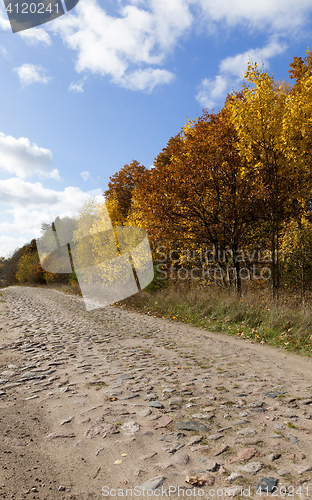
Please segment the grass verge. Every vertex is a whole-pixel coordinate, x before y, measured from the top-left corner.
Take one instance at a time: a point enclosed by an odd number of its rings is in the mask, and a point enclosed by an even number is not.
[[[236,336],[250,341],[280,347],[286,350],[307,355],[312,355],[312,313],[311,304],[299,305],[297,298],[293,295],[282,293],[278,302],[273,302],[270,291],[266,289],[246,290],[239,298],[235,293],[212,286],[205,288],[197,286],[192,287],[185,283],[179,286],[173,285],[147,292],[142,291],[135,295],[117,303],[116,305],[148,314],[192,325],[216,332],[221,332]]]

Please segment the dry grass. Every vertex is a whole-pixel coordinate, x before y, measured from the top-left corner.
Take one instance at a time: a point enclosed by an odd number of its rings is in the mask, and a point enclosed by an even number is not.
[[[270,290],[264,288],[254,289],[247,289],[239,298],[235,293],[224,290],[214,285],[204,288],[183,283],[178,286],[174,285],[148,293],[143,291],[119,303],[126,307],[161,317],[183,322],[214,331],[218,331],[234,335],[264,344],[279,346],[292,351],[308,354],[312,353],[312,312],[310,300],[304,307],[295,294],[288,292],[281,293],[278,301],[274,303]]]

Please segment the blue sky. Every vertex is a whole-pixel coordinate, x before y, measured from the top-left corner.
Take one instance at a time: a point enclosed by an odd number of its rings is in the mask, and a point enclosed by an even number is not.
[[[203,107],[219,109],[223,104],[226,96],[233,88],[239,91],[248,60],[262,62],[275,79],[288,80],[289,65],[295,55],[304,57],[307,45],[311,49],[311,34],[312,4],[310,0],[207,0],[83,0],[69,13],[40,27],[12,34],[2,0],[0,0],[0,88],[1,96],[0,129],[0,255],[7,256],[16,248],[40,235],[41,222],[50,222],[51,217],[68,213],[81,203],[85,192],[99,188],[104,191],[110,176],[135,158],[148,168],[172,135],[178,133],[187,120],[201,115]]]

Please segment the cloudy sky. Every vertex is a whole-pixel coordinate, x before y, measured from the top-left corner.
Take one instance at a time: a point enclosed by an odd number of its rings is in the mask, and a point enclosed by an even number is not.
[[[220,109],[227,94],[233,89],[239,90],[248,60],[262,62],[276,80],[288,80],[289,64],[295,56],[304,56],[311,39],[312,1],[305,0],[174,0],[83,0],[69,13],[40,27],[12,34],[2,0],[0,0],[0,88],[1,96],[0,129],[0,255],[8,256],[15,248],[40,235],[41,222],[50,222],[51,217],[67,213],[81,201],[85,192],[96,189],[105,190],[110,176],[134,158],[149,168],[170,137],[178,133],[188,118],[195,118],[201,114],[203,107]]]

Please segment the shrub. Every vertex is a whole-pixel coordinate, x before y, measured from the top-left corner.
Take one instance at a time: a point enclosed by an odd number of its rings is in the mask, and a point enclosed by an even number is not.
[[[37,253],[28,253],[30,254],[25,254],[19,259],[17,271],[15,275],[17,279],[20,283],[30,282],[35,283],[45,283],[43,268],[42,270]]]

